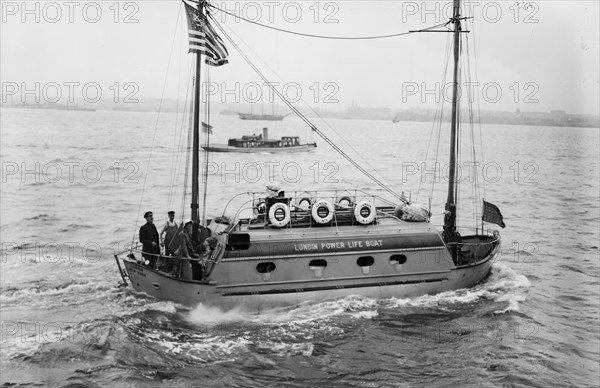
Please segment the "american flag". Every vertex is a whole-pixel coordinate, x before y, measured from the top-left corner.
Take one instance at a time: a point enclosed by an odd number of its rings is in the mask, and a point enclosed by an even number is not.
[[[485,201],[483,201],[483,212],[482,219],[483,221],[493,223],[505,228],[506,225],[503,221],[503,217],[498,207],[495,205]]]
[[[190,4],[184,1],[188,21],[189,43],[189,48],[190,52],[203,53],[205,56],[205,64],[213,66],[221,66],[228,63],[227,57],[228,52],[222,40],[215,31],[204,14],[200,13],[194,3]]]

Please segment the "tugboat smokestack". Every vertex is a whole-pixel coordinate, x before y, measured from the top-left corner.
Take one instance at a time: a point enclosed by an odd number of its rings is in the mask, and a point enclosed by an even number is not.
[[[268,140],[268,129],[269,128],[265,127],[263,129],[263,140]]]

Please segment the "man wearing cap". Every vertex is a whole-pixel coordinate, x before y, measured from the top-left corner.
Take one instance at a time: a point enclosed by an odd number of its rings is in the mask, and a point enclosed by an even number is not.
[[[290,199],[285,197],[285,193],[281,188],[280,182],[274,182],[266,186],[267,197],[266,198],[266,208],[265,213],[268,214],[270,208],[275,204],[280,202],[288,205],[289,207]]]
[[[160,255],[159,239],[159,235],[155,225],[153,223],[153,214],[150,210],[144,214],[144,218],[146,219],[146,223],[140,228],[139,237],[140,242],[143,244],[143,256],[147,261],[149,267],[154,267],[158,255]]]
[[[171,241],[175,236],[177,232],[178,226],[176,222],[174,221],[175,213],[174,211],[169,211],[168,214],[169,219],[166,222],[160,234],[161,240],[161,246],[165,246],[165,256],[171,256],[175,254],[169,248]]]

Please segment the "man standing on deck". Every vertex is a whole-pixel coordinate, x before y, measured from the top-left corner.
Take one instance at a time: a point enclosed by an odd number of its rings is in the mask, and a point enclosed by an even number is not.
[[[146,264],[152,268],[154,268],[158,255],[160,255],[159,239],[159,235],[155,225],[153,223],[153,214],[150,210],[144,214],[144,218],[146,219],[146,223],[140,228],[139,237],[140,242],[143,244],[143,256],[146,261]]]
[[[179,247],[177,250],[176,254],[178,257],[175,263],[173,270],[173,276],[178,277],[182,277],[182,272],[187,272],[182,270],[182,263],[185,263],[186,266],[190,266],[189,261],[193,259],[199,257],[194,252],[192,241],[193,221],[188,219],[189,220],[184,221],[184,226],[182,230],[178,233],[176,237],[179,243]]]
[[[161,246],[165,246],[165,256],[171,256],[175,254],[169,248],[171,241],[175,236],[177,232],[178,226],[176,222],[174,221],[175,213],[174,211],[169,211],[168,214],[169,219],[166,222],[160,234],[161,240]]]

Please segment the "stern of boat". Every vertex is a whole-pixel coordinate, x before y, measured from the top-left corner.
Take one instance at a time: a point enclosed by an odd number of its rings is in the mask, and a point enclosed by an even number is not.
[[[143,261],[140,246],[114,255],[123,281],[123,286],[131,285],[135,291],[145,293],[159,300],[171,301],[185,305],[191,306],[201,303],[215,301],[215,286],[205,279],[203,268],[196,262],[159,255],[154,266],[149,265]],[[176,260],[180,260],[179,273],[174,273],[173,269],[165,264],[174,262]]]

